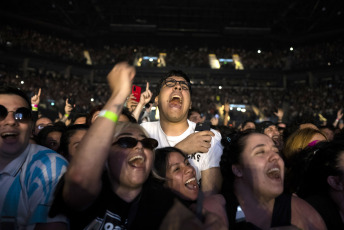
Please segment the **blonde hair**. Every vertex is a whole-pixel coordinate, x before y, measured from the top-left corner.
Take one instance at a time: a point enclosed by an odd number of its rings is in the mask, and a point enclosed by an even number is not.
[[[288,159],[289,159],[298,152],[307,147],[314,135],[318,134],[322,135],[325,139],[327,142],[328,140],[324,133],[323,133],[319,130],[318,130],[311,128],[302,128],[304,129],[299,129],[290,135],[286,142],[285,146],[283,150],[283,153],[287,160]]]
[[[138,123],[128,122],[119,122],[116,124],[114,138],[116,138],[120,133],[121,135],[122,130],[126,129],[127,128],[136,128],[140,130],[144,133],[146,137],[150,137],[150,136],[146,130],[140,125]]]

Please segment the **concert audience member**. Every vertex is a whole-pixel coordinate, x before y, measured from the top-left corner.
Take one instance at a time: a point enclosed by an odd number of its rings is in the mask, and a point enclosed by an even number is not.
[[[274,142],[266,135],[252,131],[247,131],[230,138],[230,140],[224,139],[223,143],[225,144],[224,151],[221,160],[221,171],[223,175],[223,189],[222,193],[226,199],[227,213],[229,217],[229,229],[237,229],[239,226],[245,229],[267,229],[284,226],[293,226],[303,229],[326,229],[324,222],[318,213],[306,202],[298,197],[283,193],[284,185],[284,163]],[[240,213],[246,220],[236,224],[236,215],[238,218]]]
[[[193,122],[196,123],[202,123],[204,122],[206,117],[205,116],[201,116],[201,112],[197,109],[195,108],[191,108],[188,113],[188,119]]]
[[[343,115],[342,109],[341,109],[339,110],[338,110],[336,119],[335,120],[333,123],[333,127],[337,127],[340,120],[342,119]]]
[[[140,94],[139,102],[138,102],[133,110],[128,110],[131,111],[132,116],[137,120],[135,121],[139,121],[142,111],[145,107],[150,101],[152,97],[152,93],[149,88],[149,84],[147,81],[146,86],[146,90]]]
[[[136,119],[129,110],[129,109],[125,107],[123,108],[118,120],[120,121],[127,122],[137,123],[137,120]]]
[[[343,215],[344,211],[343,198],[344,151],[344,145],[342,141],[335,141],[333,142],[324,142],[320,143],[315,146],[307,148],[302,151],[294,157],[286,177],[289,181],[289,188],[294,190],[299,197],[305,200],[315,208],[322,217],[326,225],[328,230],[344,229],[344,219]]]
[[[38,109],[40,101],[41,92],[41,88],[39,88],[38,92],[31,97],[32,114],[33,121],[36,122],[39,116],[39,112]]]
[[[192,122],[187,119],[189,109],[191,108],[191,93],[192,91],[189,77],[184,72],[177,70],[172,70],[165,75],[160,81],[158,85],[155,101],[159,109],[160,120],[153,122],[146,122],[141,124],[153,138],[157,139],[159,143],[159,148],[164,147],[173,146],[178,148],[188,155],[191,165],[195,168],[198,182],[201,179],[201,190],[207,195],[219,192],[221,184],[221,175],[219,165],[220,158],[222,154],[221,138],[221,134],[213,129],[203,131],[195,132],[196,123]]]
[[[141,116],[140,114],[140,122],[138,123],[150,122],[151,120],[150,115],[152,110],[153,104],[154,103],[149,103],[145,105],[145,108],[142,114]]]
[[[60,147],[58,151],[60,153],[69,161],[71,161],[72,157],[76,154],[76,150],[83,137],[86,133],[89,128],[89,126],[85,124],[75,124],[77,125],[72,125],[68,126],[64,132],[62,134],[60,141]]]
[[[282,122],[278,122],[276,125],[278,129],[278,131],[281,133],[279,134],[283,136],[285,131],[287,127],[287,125],[286,124]]]
[[[98,116],[100,111],[101,111],[104,106],[103,104],[99,104],[101,105],[97,105],[91,108],[86,119],[86,124],[89,126],[93,123]]]
[[[241,126],[240,131],[244,131],[250,129],[254,130],[256,129],[256,125],[254,121],[250,120],[247,120],[243,122]]]
[[[202,195],[199,189],[199,185],[197,181],[195,169],[190,164],[186,154],[185,154],[180,150],[174,147],[163,147],[165,148],[156,149],[153,170],[153,175],[160,186],[169,188],[175,193],[184,204],[188,207],[196,203],[198,197]],[[207,211],[218,215],[223,224],[228,227],[228,221],[225,209],[225,201],[222,195],[216,194],[205,197],[203,208]]]
[[[126,107],[129,111],[131,113],[135,110],[139,102],[137,102],[135,96],[132,94],[130,94],[126,101]]]
[[[110,226],[114,228],[133,229],[157,229],[166,213],[173,203],[173,195],[169,196],[156,193],[144,186],[153,166],[154,154],[153,150],[157,145],[157,141],[149,137],[147,133],[139,124],[130,122],[117,122],[118,114],[120,114],[125,101],[131,90],[131,83],[135,73],[135,69],[126,63],[118,63],[108,75],[109,84],[112,91],[112,95],[103,108],[98,117],[87,132],[78,147],[77,152],[72,159],[67,172],[56,195],[54,205],[49,214],[53,216],[60,212],[66,212],[70,219],[71,229],[94,229],[103,226]]]
[[[38,134],[44,127],[48,126],[52,126],[53,124],[52,120],[50,118],[46,117],[41,117],[37,119],[35,123],[34,129],[34,133],[33,133],[36,138]]]
[[[283,143],[283,138],[280,134],[278,130],[276,125],[273,122],[269,121],[264,121],[258,124],[257,125],[256,130],[260,133],[266,134],[268,136],[273,140],[280,151],[283,149],[284,141]]]
[[[30,100],[24,92],[13,87],[1,86],[0,89],[0,186],[0,214],[1,226],[7,229],[67,229],[67,221],[65,217],[61,216],[57,216],[53,218],[48,218],[48,213],[52,200],[54,191],[60,177],[66,170],[67,166],[67,161],[60,155],[42,146],[28,143],[32,132],[31,107]]]
[[[66,125],[67,126],[71,123],[71,119],[70,116],[74,108],[74,105],[69,103],[70,100],[67,98],[65,101],[64,111],[64,115],[60,114],[59,113],[60,119],[59,121],[64,122]]]
[[[88,114],[86,113],[74,113],[76,114],[71,113],[74,115],[71,115],[71,120],[70,125],[85,124],[86,124],[87,120],[87,118]]]
[[[61,137],[64,132],[66,128],[66,126],[54,125],[50,126],[47,126],[42,129],[37,136],[37,144],[44,146],[58,152],[59,146],[60,148],[60,143]]]
[[[119,116],[118,121],[129,122],[137,123],[137,121],[128,108],[124,107],[123,108],[120,115]],[[88,125],[91,125],[96,119],[99,115],[100,112],[104,105],[99,105],[95,107],[94,107],[90,113],[89,114],[86,122],[91,124]]]
[[[329,125],[325,126],[320,126],[319,129],[326,137],[328,141],[332,141],[334,138],[335,130],[333,126]]]
[[[286,159],[287,163],[292,156],[296,154],[300,151],[308,146],[313,146],[322,141],[328,141],[326,137],[321,131],[311,128],[304,128],[296,131],[289,136],[284,147],[283,151],[283,155]]]

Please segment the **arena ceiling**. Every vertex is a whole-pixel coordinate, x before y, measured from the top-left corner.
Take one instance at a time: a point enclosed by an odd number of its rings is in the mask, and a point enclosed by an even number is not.
[[[24,26],[34,27],[64,34],[72,37],[93,40],[115,39],[125,41],[129,41],[135,38],[143,41],[160,42],[186,41],[197,42],[244,42],[248,43],[261,42],[307,42],[311,40],[337,38],[343,36],[343,0],[205,0],[184,0],[180,1],[160,0],[32,0],[23,1],[13,0],[2,4],[0,12],[3,22],[12,23],[18,23]]]

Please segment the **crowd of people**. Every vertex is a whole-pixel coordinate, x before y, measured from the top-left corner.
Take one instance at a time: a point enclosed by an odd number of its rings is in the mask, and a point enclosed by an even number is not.
[[[333,123],[338,110],[343,108],[343,91],[344,85],[342,81],[329,81],[324,84],[319,82],[315,84],[312,88],[302,85],[294,87],[281,88],[251,87],[235,87],[223,89],[207,87],[207,83],[203,86],[197,86],[194,91],[192,101],[192,106],[200,111],[205,116],[209,119],[217,114],[220,116],[220,120],[224,120],[224,112],[223,108],[226,103],[233,105],[244,105],[246,110],[238,111],[234,107],[230,112],[230,123],[238,125],[244,121],[250,119],[258,122],[265,120],[276,120],[275,112],[280,108],[284,109],[284,122],[291,123],[306,116],[312,117],[319,122],[326,120],[328,124]],[[16,71],[6,68],[1,73],[0,84],[9,84],[18,86],[23,90],[30,93],[30,96],[41,88],[42,90],[40,109],[53,120],[57,118],[59,113],[63,113],[66,98],[71,98],[79,111],[84,113],[90,110],[94,106],[103,103],[110,95],[109,87],[105,84],[90,82],[86,77],[73,75],[68,78],[62,73],[56,71],[42,70],[39,69],[28,71],[24,75],[23,71]]]
[[[8,25],[5,25],[0,28],[0,47],[11,52],[21,52],[47,58],[52,58],[70,63],[85,65],[90,57],[90,64],[97,66],[102,65],[111,65],[124,59],[129,60],[145,56],[159,58],[159,53],[166,53],[165,61],[167,67],[180,68],[190,67],[195,68],[210,68],[208,54],[215,54],[218,59],[233,59],[234,54],[238,54],[245,69],[271,69],[284,70],[303,69],[317,67],[325,67],[331,65],[342,65],[344,61],[343,53],[344,49],[342,40],[338,39],[327,43],[323,42],[296,47],[290,50],[291,47],[262,49],[260,53],[255,50],[223,46],[214,48],[210,47],[175,46],[171,47],[159,47],[152,45],[145,45],[107,44],[100,47],[85,41],[73,41],[62,37],[49,35],[41,32]],[[234,61],[226,64],[222,63],[224,68],[235,68]],[[156,60],[149,65],[144,66],[158,66]]]
[[[207,116],[194,107],[198,89],[193,88],[189,76],[181,70],[172,70],[162,76],[153,93],[148,82],[137,99],[132,94],[132,84],[135,79],[135,68],[124,61],[115,65],[107,76],[109,92],[101,103],[80,110],[70,96],[60,93],[59,98],[64,103],[60,115],[48,116],[41,103],[44,94],[52,93],[40,88],[39,79],[33,79],[35,87],[23,89],[20,83],[13,87],[3,83],[0,88],[0,188],[0,229],[266,229],[284,227],[292,229],[340,229],[344,227],[343,156],[344,148],[343,109],[330,96],[340,92],[339,88],[326,86],[313,94],[301,92],[304,100],[327,96],[327,107],[314,117],[305,112],[297,115],[298,119],[288,119],[292,115],[274,101],[276,94],[269,92],[268,101],[263,93],[253,91],[250,97],[246,96],[228,97],[221,107],[222,118],[215,116]],[[256,119],[250,117],[234,126],[230,121],[232,100],[255,100],[258,106],[252,109]],[[330,109],[335,115],[334,120],[324,119],[325,109]],[[270,117],[264,108],[270,103],[277,107]],[[151,115],[153,102],[158,111],[159,119],[152,120]],[[215,115],[220,109],[214,105],[210,105],[209,113]],[[64,87],[76,87],[66,80]],[[42,79],[43,84],[55,84]],[[293,97],[291,92],[286,97]],[[84,87],[80,81],[79,88]]]

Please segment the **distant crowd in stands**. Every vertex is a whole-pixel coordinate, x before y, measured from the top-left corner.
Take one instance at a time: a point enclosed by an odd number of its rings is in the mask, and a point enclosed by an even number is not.
[[[263,50],[259,53],[255,50],[249,50],[241,48],[227,47],[214,48],[210,47],[203,47],[195,48],[187,46],[177,47],[157,47],[153,45],[147,46],[138,45],[112,44],[108,44],[101,47],[96,47],[84,42],[79,42],[70,40],[56,36],[49,35],[33,30],[14,27],[4,25],[0,29],[0,47],[9,51],[21,52],[28,54],[38,55],[42,57],[51,58],[51,57],[76,64],[86,64],[86,57],[83,52],[87,50],[93,65],[112,65],[121,60],[134,60],[136,56],[152,56],[159,57],[159,53],[166,53],[165,61],[167,67],[180,68],[190,67],[197,68],[210,68],[208,54],[214,54],[219,58],[232,59],[232,54],[238,54],[240,57],[245,69],[269,69],[282,70],[303,69],[333,65],[342,65],[344,61],[344,49],[342,39],[338,39],[334,41],[302,46],[303,47],[294,47],[292,51],[287,46],[284,51],[283,49]],[[230,63],[222,67],[224,68],[234,68],[234,64]],[[155,64],[145,66],[157,66]]]
[[[275,121],[277,118],[274,114],[278,108],[283,108],[285,115],[284,122],[291,123],[303,117],[309,116],[316,121],[322,123],[325,119],[331,124],[336,117],[337,110],[342,109],[344,96],[343,90],[344,86],[343,82],[329,82],[325,84],[317,84],[317,86],[312,88],[302,86],[283,89],[262,88],[252,89],[243,87],[241,88],[232,88],[228,90],[210,88],[206,86],[199,88],[195,88],[193,92],[192,104],[194,108],[200,111],[202,115],[210,119],[217,114],[220,116],[220,120],[224,120],[224,113],[223,106],[225,103],[245,106],[245,111],[238,111],[234,107],[230,112],[230,124],[237,126],[247,119],[256,121],[271,120]],[[53,71],[43,71],[37,70],[27,72],[26,77],[22,72],[2,71],[0,79],[0,84],[7,84],[18,85],[23,90],[31,93],[35,92],[40,88],[42,89],[41,104],[42,109],[47,110],[50,116],[58,117],[58,112],[63,113],[63,109],[66,98],[72,98],[78,111],[85,112],[94,106],[103,103],[111,95],[108,86],[101,84],[92,84],[83,78],[78,76],[74,76],[67,78],[62,74],[57,73]]]

